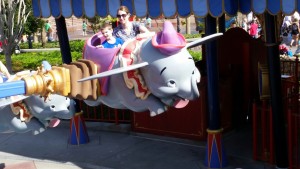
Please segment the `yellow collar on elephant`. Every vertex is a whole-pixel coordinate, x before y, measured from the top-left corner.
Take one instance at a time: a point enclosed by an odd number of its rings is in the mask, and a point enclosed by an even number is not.
[[[10,105],[11,107],[12,112],[16,115],[18,116],[18,115],[20,116],[20,120],[24,122],[29,122],[33,116],[31,114],[26,104],[22,101],[17,101],[19,102],[16,102]]]
[[[141,46],[146,39],[147,38],[142,38],[140,39],[133,39],[126,41],[125,41],[120,50],[119,56],[120,62],[120,67],[125,67],[136,63],[138,60],[140,53]],[[126,84],[129,89],[134,89],[135,95],[139,98],[144,100],[145,99],[149,96],[151,92],[150,91],[147,87],[145,82],[141,74],[140,73],[139,69],[134,69],[136,70],[131,70],[123,73],[124,80]]]

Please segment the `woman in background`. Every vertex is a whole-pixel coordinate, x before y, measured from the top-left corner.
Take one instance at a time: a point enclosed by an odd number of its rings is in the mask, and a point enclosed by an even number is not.
[[[116,28],[115,26],[113,33],[116,37],[121,38],[124,42],[129,39],[135,38],[138,34],[143,33],[148,33],[149,31],[144,25],[139,23],[140,22],[134,22],[129,21],[130,13],[127,7],[125,6],[120,6],[120,7],[117,11],[117,16],[119,24]]]

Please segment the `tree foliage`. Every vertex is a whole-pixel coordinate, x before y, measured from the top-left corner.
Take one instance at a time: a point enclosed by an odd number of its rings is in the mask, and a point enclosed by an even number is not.
[[[108,16],[104,18],[97,16],[93,17],[95,18],[88,19],[88,20],[91,25],[89,25],[92,29],[94,33],[95,33],[99,32],[99,30],[104,23],[113,23],[117,21],[117,19],[115,18],[110,17],[112,16]]]
[[[9,72],[12,73],[12,67],[11,56],[16,46],[19,42],[24,28],[24,25],[30,12],[30,9],[26,8],[26,5],[25,0],[0,0],[0,33],[1,37],[0,39],[2,43],[2,47],[5,54],[6,65],[8,69]]]
[[[43,26],[45,23],[45,21],[43,19],[34,17],[33,12],[30,12],[28,16],[27,20],[24,26],[23,34],[31,35],[37,32],[39,28],[43,28]],[[31,0],[25,0],[26,7],[29,9],[33,9],[32,8]]]

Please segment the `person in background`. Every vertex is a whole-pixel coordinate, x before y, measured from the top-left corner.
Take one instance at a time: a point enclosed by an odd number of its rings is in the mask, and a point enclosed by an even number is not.
[[[231,23],[230,28],[234,28],[237,27],[236,22],[235,21]]]
[[[122,47],[120,46],[124,43],[122,39],[118,38],[115,38],[112,33],[113,33],[112,25],[108,23],[105,23],[101,28],[100,30],[102,34],[105,38],[106,39],[102,44],[97,46],[99,48],[109,48]]]
[[[244,17],[242,21],[242,27],[247,33],[248,31],[248,22],[246,17]]]
[[[293,22],[290,27],[291,27],[290,29],[292,37],[292,39],[290,43],[290,47],[292,47],[294,42],[295,42],[295,46],[298,47],[298,41],[299,37],[298,39],[299,33],[299,21],[296,17],[295,19],[294,17]]]
[[[146,21],[146,26],[149,30],[152,26],[152,20],[147,14]]]
[[[299,21],[300,20],[300,16],[298,12],[296,11],[295,11],[292,16],[292,22],[295,18],[296,19]]]
[[[120,7],[117,11],[117,17],[119,22],[118,26],[114,28],[113,33],[116,37],[121,38],[124,42],[129,39],[135,38],[138,34],[142,33],[146,33],[150,31],[142,24],[132,21],[134,22],[129,21],[130,15],[131,15],[127,7],[125,6],[120,6]]]
[[[257,29],[258,31],[258,23],[257,25],[256,20],[252,20],[250,26],[249,33],[252,38],[257,38],[258,33]]]
[[[87,30],[87,26],[86,21],[83,21],[82,25],[83,35],[84,36],[88,35],[87,34],[86,32]]]
[[[2,42],[0,40],[0,52],[2,52],[3,51],[2,46]]]
[[[281,27],[281,34],[282,42],[285,44],[289,44],[289,39],[288,37],[290,33],[290,28],[291,22],[288,18],[287,15],[284,19],[283,23]]]
[[[45,26],[44,26],[46,33],[47,39],[49,42],[52,41],[52,30],[51,26],[49,22],[49,20],[47,20]]]

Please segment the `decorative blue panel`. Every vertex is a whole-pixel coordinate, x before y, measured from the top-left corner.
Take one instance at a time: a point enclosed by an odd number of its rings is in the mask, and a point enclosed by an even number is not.
[[[191,2],[186,0],[177,0],[177,11],[181,17],[186,17],[190,15],[191,13],[191,7],[190,9],[191,5]]]
[[[253,12],[257,14],[261,14],[265,12],[267,5],[267,1],[265,0],[252,0],[252,6]]]
[[[96,14],[96,4],[95,0],[85,0],[83,1],[84,3],[84,12],[88,19],[89,18],[93,18]]]
[[[83,0],[72,0],[73,15],[74,14],[77,18],[78,16],[78,18],[83,16]]]
[[[156,18],[160,16],[161,14],[161,7],[160,0],[148,0],[148,9],[150,17]]]
[[[108,14],[114,17],[116,17],[117,12],[118,8],[122,5],[121,4],[120,0],[108,0]]]
[[[136,16],[141,17],[146,17],[146,16],[148,12],[147,4],[147,0],[135,0],[134,3],[134,9]]]
[[[282,10],[284,13],[292,15],[295,10],[297,10],[296,5],[296,0],[282,0]],[[277,5],[277,9],[279,6],[279,10],[275,11],[270,11],[273,13],[271,14],[275,14],[278,13],[281,9],[280,10],[281,3],[280,5],[280,0],[277,1],[279,1],[279,5]],[[267,5],[271,5],[270,3],[272,2],[269,0],[269,4]],[[300,5],[299,3],[298,1],[298,5]],[[273,3],[273,0],[272,1]]]
[[[51,12],[52,16],[56,18],[60,16],[61,15],[60,6],[59,0],[51,0],[50,2]]]
[[[67,18],[71,17],[73,13],[72,14],[72,9],[71,0],[61,0],[61,5],[62,17],[63,15],[66,19]]]
[[[96,9],[97,13],[100,17],[104,17],[107,16],[108,11],[108,7],[107,4],[108,6],[107,0],[96,0]]]
[[[126,6],[129,10],[131,14],[134,14],[132,0],[121,0],[121,5]]]
[[[176,13],[176,0],[163,0],[161,6],[162,4],[162,12],[163,12],[165,17],[169,18],[170,17],[174,17]]]
[[[238,1],[236,0],[224,0],[224,9],[227,14],[231,16],[237,15],[236,14],[238,10]]]
[[[222,1],[224,0],[208,0],[208,4],[210,13],[213,17],[218,17],[222,15],[223,13],[223,3]]]
[[[193,13],[196,17],[204,17],[209,14],[213,17],[219,17],[225,13],[231,16],[236,15],[238,11],[244,14],[250,13],[251,11],[257,14],[261,14],[266,11],[273,15],[283,12],[283,14],[290,15],[295,11],[300,11],[300,0],[32,0],[33,13],[35,17],[40,17],[47,18],[51,16],[58,17],[62,15],[67,18],[73,15],[77,17],[83,17],[84,15],[91,18],[97,15],[104,17],[108,15],[115,17],[118,8],[122,5],[127,6],[131,13],[135,14],[139,17],[145,17],[148,13],[151,18],[157,18],[163,15],[166,17],[173,17],[177,13],[182,17],[187,17]]]
[[[246,14],[250,13],[252,9],[251,8],[251,1],[247,0],[249,1],[242,0],[239,0],[239,6],[240,12]]]
[[[41,17],[40,8],[39,0],[32,0],[33,15],[36,17]]]
[[[202,17],[207,15],[208,13],[208,4],[207,0],[192,0],[192,9],[195,16]]]
[[[47,18],[51,16],[50,9],[50,4],[48,0],[40,0],[40,4],[41,14],[43,15],[40,15],[44,18]]]

